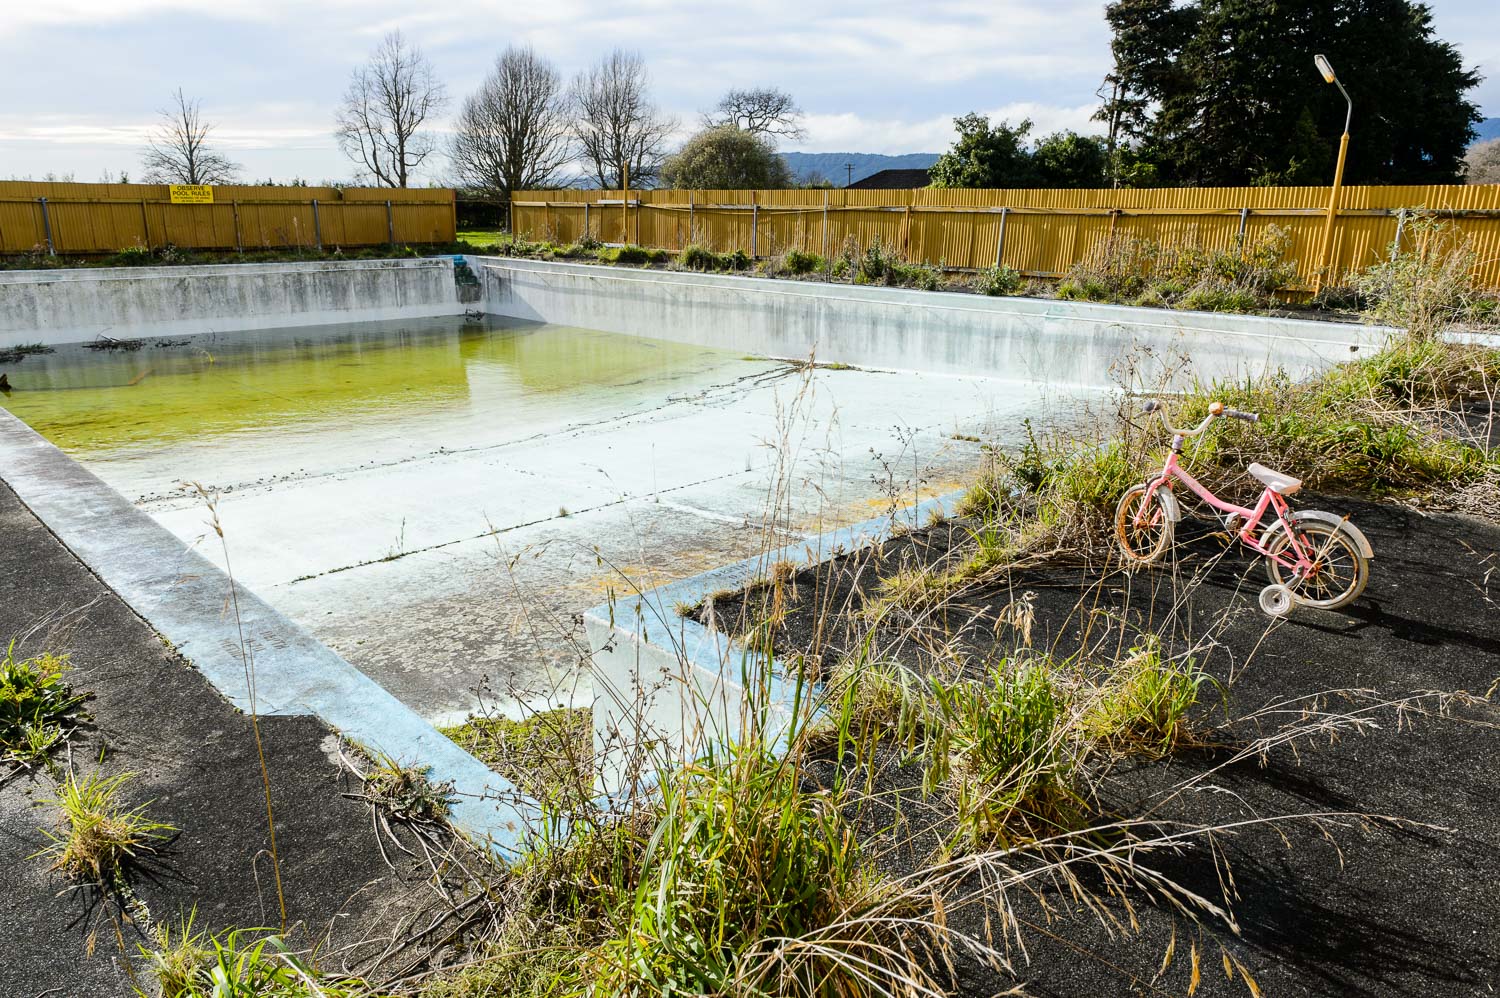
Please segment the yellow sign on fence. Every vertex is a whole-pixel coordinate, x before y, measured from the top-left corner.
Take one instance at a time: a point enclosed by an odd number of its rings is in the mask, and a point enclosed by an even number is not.
[[[213,188],[209,185],[170,185],[170,201],[174,204],[214,204]]]

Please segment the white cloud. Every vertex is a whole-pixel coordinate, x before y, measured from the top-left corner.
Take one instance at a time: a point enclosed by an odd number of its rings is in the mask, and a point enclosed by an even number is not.
[[[127,148],[141,143],[175,86],[203,99],[205,113],[221,125],[216,138],[256,173],[336,175],[349,170],[330,137],[333,110],[350,72],[384,31],[398,27],[425,49],[456,100],[474,87],[506,44],[529,44],[556,63],[565,80],[616,45],[641,50],[651,69],[657,100],[682,118],[684,135],[697,125],[697,114],[731,86],[776,85],[791,91],[809,113],[806,151],[939,152],[953,141],[952,117],[975,109],[1013,121],[1030,116],[1038,136],[1065,128],[1090,132],[1095,90],[1109,64],[1109,35],[1100,0],[864,0],[765,0],[735,9],[685,0],[643,0],[623,6],[598,0],[553,0],[535,5],[499,0],[417,5],[401,0],[183,0],[0,0],[0,94],[24,96],[0,106],[0,160],[7,169],[37,172],[84,170],[94,161],[137,159]],[[1445,0],[1434,13],[1439,34],[1452,40],[1491,77],[1475,96],[1500,115],[1500,27],[1489,0]]]

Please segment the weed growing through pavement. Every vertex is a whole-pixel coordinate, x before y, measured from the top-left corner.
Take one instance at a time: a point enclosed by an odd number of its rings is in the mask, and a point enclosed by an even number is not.
[[[15,657],[15,642],[11,641],[0,661],[0,760],[28,765],[46,756],[50,750],[63,741],[80,719],[80,708],[86,697],[75,692],[65,678],[70,668],[66,657],[46,653],[19,660]]]
[[[80,779],[71,771],[57,789],[57,797],[44,802],[58,807],[61,816],[58,831],[43,830],[51,843],[34,855],[52,859],[51,868],[78,882],[111,890],[125,887],[127,864],[155,851],[156,844],[170,837],[178,829],[149,818],[150,801],[133,807],[123,803],[124,790],[136,774],[122,773],[109,778],[94,772]]]
[[[213,934],[192,928],[196,917],[196,909],[183,918],[175,931],[165,924],[157,927],[157,947],[139,947],[150,975],[155,979],[161,998],[331,998],[374,998],[376,991],[359,979],[323,976],[303,956],[290,949],[282,935],[266,928],[244,928]],[[157,998],[137,986],[136,993],[143,998]]]

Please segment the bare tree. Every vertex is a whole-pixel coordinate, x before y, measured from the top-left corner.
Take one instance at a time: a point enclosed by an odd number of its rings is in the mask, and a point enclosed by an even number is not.
[[[208,138],[215,126],[202,120],[198,101],[187,99],[180,87],[174,94],[175,106],[160,112],[162,122],[148,139],[148,146],[143,158],[144,182],[162,184],[203,184],[212,185],[235,183],[240,166],[207,146]]]
[[[450,153],[456,180],[478,191],[508,200],[512,191],[556,185],[559,171],[570,159],[570,123],[560,77],[554,66],[529,48],[507,47],[477,91],[464,101]]]
[[[731,125],[747,132],[794,140],[805,138],[806,132],[802,126],[803,112],[790,94],[775,88],[736,89],[729,90],[715,107],[702,115],[705,128]]]
[[[1500,184],[1500,138],[1472,145],[1465,156],[1466,170],[1465,179],[1468,184]]]
[[[386,35],[365,64],[354,71],[337,115],[336,137],[346,155],[373,178],[378,186],[408,187],[413,174],[436,148],[436,141],[425,128],[428,119],[441,111],[447,102],[446,92],[426,57],[397,30]]]
[[[657,180],[665,155],[665,144],[677,126],[677,120],[663,115],[651,101],[648,93],[649,77],[640,54],[617,49],[586,72],[581,73],[572,81],[571,96],[575,114],[574,133],[587,170],[600,187],[613,189],[623,187],[623,170],[628,165],[631,186],[649,187]]]

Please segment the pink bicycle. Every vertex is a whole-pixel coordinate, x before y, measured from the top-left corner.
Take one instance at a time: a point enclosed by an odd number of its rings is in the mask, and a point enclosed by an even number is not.
[[[1160,473],[1126,491],[1118,503],[1115,518],[1116,538],[1126,562],[1142,567],[1159,561],[1172,544],[1181,509],[1173,489],[1175,479],[1222,514],[1226,532],[1265,558],[1271,584],[1262,589],[1259,600],[1262,610],[1273,617],[1285,617],[1297,604],[1331,610],[1344,607],[1359,597],[1368,582],[1373,549],[1363,533],[1345,517],[1317,510],[1292,511],[1285,498],[1299,491],[1302,483],[1297,479],[1252,462],[1246,471],[1265,486],[1256,505],[1252,509],[1222,501],[1178,465],[1184,442],[1203,433],[1217,418],[1233,418],[1258,423],[1259,415],[1226,408],[1221,402],[1214,402],[1202,423],[1193,430],[1172,427],[1162,402],[1147,401],[1144,412],[1158,412],[1172,437],[1171,450]],[[1274,509],[1275,520],[1262,528],[1261,521]]]

